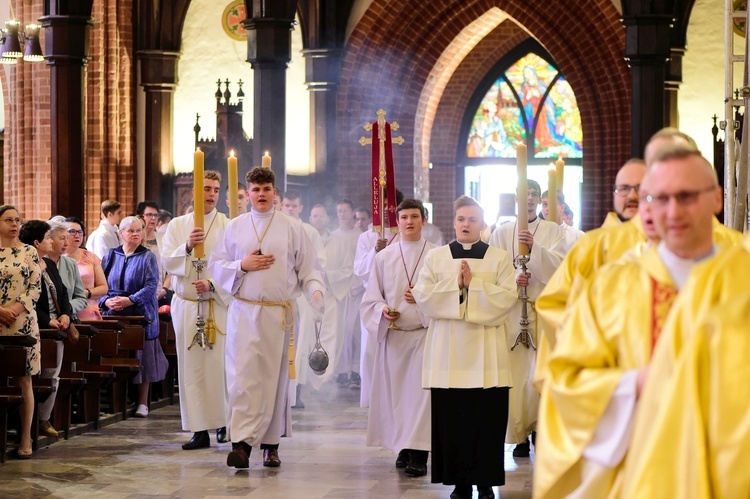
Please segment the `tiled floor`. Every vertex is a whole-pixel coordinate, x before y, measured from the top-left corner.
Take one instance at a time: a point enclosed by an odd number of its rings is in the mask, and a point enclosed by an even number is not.
[[[180,430],[179,405],[174,405],[152,411],[147,419],[129,419],[40,449],[32,460],[23,461],[12,459],[0,466],[0,497],[76,497],[137,498],[150,497],[221,498],[225,497],[276,498],[393,498],[414,499],[447,498],[453,488],[429,482],[429,477],[409,478],[393,466],[395,455],[388,450],[365,447],[367,411],[358,407],[358,391],[333,387],[314,395],[302,392],[307,408],[293,410],[294,437],[282,440],[279,453],[282,461],[281,468],[271,469],[262,467],[260,449],[252,450],[250,471],[237,471],[224,465],[231,444],[216,444],[213,435],[210,449],[183,451],[179,446],[191,436]],[[517,499],[531,497],[532,462],[529,458],[514,460],[509,450],[506,454],[506,485],[495,490],[501,498]]]

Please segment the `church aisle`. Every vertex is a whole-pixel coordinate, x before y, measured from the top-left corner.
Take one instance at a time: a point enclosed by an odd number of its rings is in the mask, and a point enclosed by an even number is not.
[[[85,498],[89,497],[126,498],[157,497],[209,498],[242,497],[270,499],[305,498],[380,499],[384,498],[425,499],[447,498],[453,488],[428,482],[430,477],[410,478],[394,467],[395,456],[389,450],[365,447],[367,411],[358,407],[359,392],[333,386],[314,397],[303,391],[306,408],[293,410],[294,437],[282,440],[279,452],[282,463],[280,468],[263,468],[261,449],[253,449],[249,471],[238,471],[225,465],[226,455],[231,448],[230,444],[216,444],[213,431],[211,448],[185,452],[180,447],[191,435],[180,430],[178,404],[152,411],[147,419],[132,418],[39,450],[31,461],[12,459],[0,466],[0,495],[19,498],[68,497]],[[514,460],[510,451],[506,451],[506,486],[500,488],[502,498],[518,499],[531,497],[531,462],[529,458]]]

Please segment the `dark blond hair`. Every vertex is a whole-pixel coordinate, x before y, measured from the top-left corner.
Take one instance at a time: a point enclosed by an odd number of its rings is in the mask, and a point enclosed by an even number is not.
[[[473,198],[469,196],[463,195],[454,201],[454,218],[455,214],[460,208],[473,206],[479,208],[481,214],[481,218],[484,219],[484,211],[480,204]]]
[[[213,180],[218,181],[220,185],[221,183],[221,175],[218,171],[212,170],[206,170],[204,173],[204,179],[209,180]]]
[[[107,199],[101,203],[101,212],[105,217],[109,214],[113,214],[117,212],[122,206],[120,202],[112,199]]]

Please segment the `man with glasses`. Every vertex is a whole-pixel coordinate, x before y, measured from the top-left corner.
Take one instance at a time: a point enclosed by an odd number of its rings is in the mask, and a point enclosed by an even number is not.
[[[557,224],[537,216],[540,200],[541,188],[536,181],[529,179],[527,183],[527,211],[518,215],[528,218],[528,229],[519,230],[518,221],[501,224],[492,233],[488,244],[502,249],[510,255],[513,264],[517,270],[516,282],[518,287],[517,292],[521,294],[521,287],[526,287],[529,304],[527,308],[529,324],[528,328],[536,345],[536,315],[533,304],[563,259],[565,242],[563,229]],[[530,453],[529,436],[533,439],[536,426],[539,397],[531,383],[534,370],[536,355],[535,349],[519,344],[514,347],[516,338],[520,331],[522,303],[519,297],[511,311],[509,318],[509,334],[507,338],[513,387],[509,396],[509,415],[505,443],[517,445],[513,451],[513,457],[528,457]],[[530,250],[527,273],[522,274],[516,260],[519,253],[519,242],[526,244]]]
[[[645,175],[646,165],[644,161],[637,158],[633,158],[628,161],[621,167],[616,176],[614,190],[613,203],[615,211],[608,214],[601,227],[609,227],[616,226],[623,222],[632,219],[637,213],[639,198],[639,189],[641,181]]]
[[[712,256],[717,250],[713,240],[713,218],[722,208],[722,197],[713,168],[697,150],[685,144],[671,144],[656,151],[643,183],[655,227],[662,242],[648,248],[637,258],[620,260],[601,269],[584,288],[566,316],[554,350],[550,356],[541,401],[539,445],[534,490],[539,497],[574,495],[578,497],[607,497],[619,472],[628,449],[638,398],[649,372],[649,362],[672,304],[695,264]]]

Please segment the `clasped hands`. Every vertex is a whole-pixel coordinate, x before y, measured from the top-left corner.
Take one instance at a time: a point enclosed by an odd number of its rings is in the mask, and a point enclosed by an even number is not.
[[[50,319],[49,324],[50,328],[54,328],[63,331],[68,328],[70,324],[70,317],[64,314],[56,319]]]
[[[0,323],[6,326],[10,326],[16,321],[24,307],[19,303],[17,302],[9,307],[0,306]]]
[[[457,278],[459,289],[468,289],[472,279],[472,275],[471,270],[466,260],[462,260],[461,265],[459,269],[458,280]]]
[[[255,271],[267,269],[271,267],[275,261],[274,255],[263,255],[260,249],[258,249],[247,255],[241,261],[241,269],[245,272]]]
[[[118,296],[116,297],[109,298],[105,301],[105,305],[111,310],[117,311],[121,311],[126,308],[134,304],[128,297],[124,296]]]

